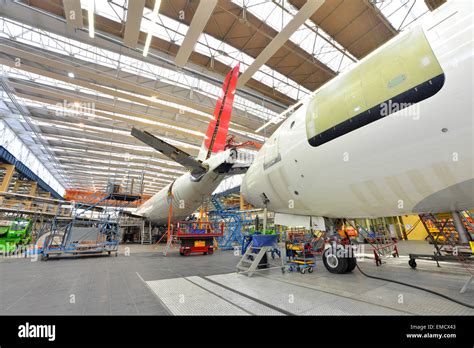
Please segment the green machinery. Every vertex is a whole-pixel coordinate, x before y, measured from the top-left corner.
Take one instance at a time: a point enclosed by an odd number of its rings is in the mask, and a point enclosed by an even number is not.
[[[13,221],[0,221],[0,253],[15,253],[19,245],[26,245],[30,243],[31,239],[31,233],[33,224],[31,219],[18,218]]]

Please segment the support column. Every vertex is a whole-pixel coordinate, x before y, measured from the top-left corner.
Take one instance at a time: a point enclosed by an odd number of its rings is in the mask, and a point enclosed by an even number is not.
[[[31,185],[29,193],[30,196],[36,196],[37,188],[38,185],[37,182],[33,181],[31,181]],[[33,199],[29,199],[26,204],[26,209],[30,210],[29,209],[31,208],[33,201]]]
[[[37,192],[37,188],[38,186],[37,182],[32,181],[31,183],[31,187],[30,190],[29,195],[34,196],[35,196]]]
[[[242,193],[240,193],[240,210],[244,210],[245,208],[245,203]]]
[[[13,166],[15,165],[7,164],[1,164],[0,162],[0,168],[4,168],[5,170],[5,174],[0,185],[0,192],[7,192],[10,184],[13,177],[15,167]],[[1,196],[0,197],[0,205],[4,203],[5,197]]]
[[[370,233],[371,229],[372,225],[371,227],[371,223],[370,219],[367,218],[365,219],[366,223],[366,227],[367,233]]]
[[[403,240],[408,240],[407,233],[406,235],[406,230],[402,220],[401,216],[398,216],[396,217],[400,230],[401,231]]]
[[[453,218],[454,225],[458,234],[459,238],[459,242],[463,244],[468,244],[468,243],[470,239],[467,231],[460,217],[458,212],[455,211],[451,213]]]
[[[263,216],[263,227],[262,232],[263,234],[265,230],[266,232],[267,226],[267,215],[268,213],[267,206],[265,203],[265,206]]]
[[[23,182],[22,180],[18,179],[17,180],[14,185],[13,192],[16,193],[19,191],[20,187]]]
[[[152,224],[150,220],[149,222],[149,239],[148,244],[152,244]]]
[[[6,171],[1,184],[0,187],[0,192],[7,192],[13,176],[14,172],[15,166],[10,164],[0,164],[0,168],[4,168]]]

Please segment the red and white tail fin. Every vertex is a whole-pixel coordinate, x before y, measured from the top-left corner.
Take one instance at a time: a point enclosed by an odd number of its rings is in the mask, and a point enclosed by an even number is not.
[[[240,66],[240,62],[228,73],[224,81],[221,93],[217,101],[214,113],[214,117],[210,122],[203,142],[199,153],[197,159],[203,161],[209,158],[213,154],[223,151],[225,147],[232,110],[233,102],[236,89]]]

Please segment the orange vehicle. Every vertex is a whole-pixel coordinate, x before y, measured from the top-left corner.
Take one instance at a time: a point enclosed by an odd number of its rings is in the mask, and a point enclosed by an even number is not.
[[[358,236],[358,233],[356,229],[351,226],[347,226],[345,227],[343,226],[339,231],[338,229],[338,233],[341,237],[342,238],[346,238],[346,234],[349,238],[354,238]]]

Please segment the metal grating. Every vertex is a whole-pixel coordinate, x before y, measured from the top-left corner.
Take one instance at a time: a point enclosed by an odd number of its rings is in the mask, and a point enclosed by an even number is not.
[[[228,302],[191,282],[183,278],[170,279],[151,281],[147,282],[151,289],[168,308],[173,315],[250,315],[247,312]]]
[[[238,294],[232,291],[228,290],[205,279],[197,276],[193,276],[191,277],[187,277],[186,279],[215,294],[221,297],[243,309],[253,314],[258,315],[283,315],[283,313],[279,312],[252,300]]]

